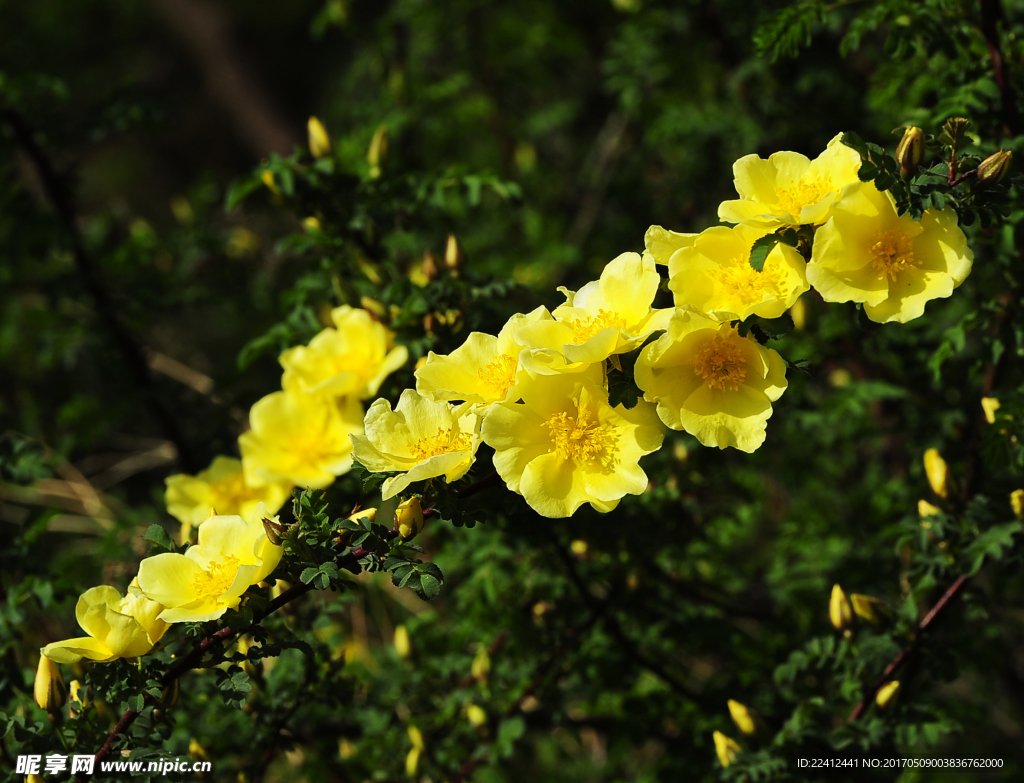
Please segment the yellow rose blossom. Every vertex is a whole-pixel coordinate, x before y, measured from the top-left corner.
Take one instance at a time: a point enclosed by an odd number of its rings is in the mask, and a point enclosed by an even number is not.
[[[567,301],[553,311],[554,321],[539,321],[519,328],[515,338],[532,349],[520,356],[524,367],[532,373],[550,374],[568,371],[583,371],[589,364],[602,361],[611,355],[628,352],[644,341],[653,331],[663,329],[672,310],[653,310],[652,305],[661,280],[652,257],[642,257],[636,253],[625,253],[612,260],[603,270],[599,280],[588,283],[576,292],[559,287]]]
[[[262,501],[271,513],[278,511],[290,495],[291,484],[287,482],[272,482],[259,487],[253,487],[246,483],[241,460],[225,456],[217,456],[207,469],[194,476],[185,474],[172,475],[166,479],[167,488],[165,497],[168,513],[183,523],[197,526],[209,516],[212,509],[228,515],[235,514],[248,518],[255,511],[258,504]]]
[[[476,435],[477,417],[471,413],[462,413],[445,402],[435,402],[408,388],[402,394],[393,412],[389,401],[379,398],[369,407],[364,422],[365,436],[352,435],[355,459],[372,472],[402,471],[402,475],[388,478],[382,485],[382,497],[386,500],[400,493],[413,482],[441,476],[449,483],[462,477],[473,464],[480,438]]]
[[[496,451],[493,460],[498,473],[511,490],[522,495],[533,509],[545,517],[569,517],[585,502],[601,512],[611,511],[625,494],[641,494],[649,481],[638,463],[640,457],[659,449],[665,433],[652,406],[641,401],[631,410],[609,406],[607,393],[600,384],[602,368],[595,366],[583,373],[531,376],[521,384],[522,404],[502,402],[491,406],[482,424],[482,439]]]
[[[868,318],[879,323],[895,322],[904,323],[920,316],[929,300],[947,297],[961,284],[971,271],[973,256],[951,207],[942,211],[926,210],[918,222],[908,215],[898,216],[890,194],[878,191],[871,182],[848,187],[841,202],[834,207],[832,219],[816,232],[811,260],[807,267],[807,279],[827,302],[862,302]]]
[[[683,233],[667,230],[660,226],[651,226],[645,234],[645,257],[650,257],[657,265],[668,266],[672,256],[677,251],[692,246],[698,235],[697,233]]]
[[[365,310],[342,305],[330,313],[336,328],[325,328],[305,346],[296,346],[282,353],[279,360],[284,370],[282,386],[285,390],[303,391],[334,396],[353,395],[362,400],[375,395],[384,379],[407,361],[408,353],[404,346],[393,347],[393,334]]]
[[[776,152],[766,160],[754,155],[748,155],[736,161],[733,167],[735,187],[741,199],[722,202],[717,214],[723,222],[755,224],[770,229],[785,225],[821,225],[829,219],[833,205],[840,197],[845,186],[858,181],[857,173],[861,163],[858,153],[840,142],[840,134],[833,138],[822,153],[813,161],[798,153],[786,151]]]
[[[352,460],[350,433],[362,433],[363,412],[361,404],[353,397],[344,397],[336,400],[319,395],[283,392],[275,392],[263,398],[253,405],[249,417],[251,429],[238,438],[246,482],[251,486],[262,486],[269,483],[288,482],[294,485],[313,488],[324,488],[351,468]]]
[[[676,307],[691,305],[702,312],[721,311],[734,314],[742,319],[755,315],[765,318],[779,318],[809,287],[806,277],[804,259],[795,248],[779,243],[769,253],[760,273],[749,264],[751,248],[755,241],[769,233],[761,228],[741,225],[734,227],[712,227],[697,236],[690,247],[681,249],[673,254],[669,263],[669,288],[673,291]]]
[[[128,594],[123,596],[112,586],[99,586],[91,588],[82,594],[76,606],[76,617],[80,626],[89,636],[52,643],[42,648],[41,653],[51,660],[61,663],[74,663],[83,659],[106,662],[119,658],[133,658],[148,653],[164,634],[168,626],[159,616],[164,610],[164,606],[137,593],[130,588]]]
[[[733,447],[751,453],[764,442],[767,419],[772,415],[772,403],[780,397],[787,387],[784,362],[777,352],[765,348],[752,339],[741,337],[730,324],[692,310],[679,308],[674,314],[664,335],[643,350],[635,366],[636,383],[645,393],[643,399],[657,403],[658,415],[669,428],[691,432],[704,446]]]
[[[166,553],[147,558],[140,563],[138,585],[142,595],[167,607],[158,615],[164,622],[204,621],[218,619],[229,609],[236,608],[248,587],[267,578],[277,566],[283,553],[282,547],[268,541],[263,522],[264,517],[277,522],[262,503],[248,521],[237,515],[213,516],[201,524],[198,533],[198,544],[189,547],[184,554]]]
[[[459,400],[484,405],[508,399],[516,400],[518,377],[521,370],[519,356],[525,346],[516,340],[516,332],[522,327],[535,322],[552,321],[552,317],[545,307],[539,307],[530,313],[513,315],[496,336],[475,332],[471,333],[463,344],[448,355],[440,355],[430,352],[424,365],[416,369],[417,389],[420,393],[438,402]]]

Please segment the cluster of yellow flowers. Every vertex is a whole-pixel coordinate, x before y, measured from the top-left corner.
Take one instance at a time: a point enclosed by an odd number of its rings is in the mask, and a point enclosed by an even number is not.
[[[212,509],[248,518],[257,504],[263,502],[272,514],[281,508],[295,486],[323,489],[352,467],[352,443],[349,436],[363,431],[363,400],[375,395],[384,379],[408,360],[406,347],[393,345],[393,334],[366,310],[341,305],[330,313],[334,326],[324,329],[306,345],[291,348],[279,356],[283,371],[282,390],[266,396],[253,405],[249,415],[250,429],[238,438],[241,460],[219,455],[208,469],[195,476],[181,474],[167,478],[167,511],[182,523],[182,540],[189,539],[192,527],[204,522]]]
[[[550,517],[570,516],[584,502],[603,512],[613,509],[624,495],[642,493],[648,484],[638,458],[661,447],[665,426],[691,433],[704,445],[753,451],[763,443],[772,405],[786,389],[785,364],[779,354],[740,334],[734,323],[752,317],[779,318],[813,285],[826,302],[862,302],[869,319],[904,322],[922,314],[926,300],[948,296],[968,275],[973,257],[952,210],[927,210],[919,222],[898,214],[891,196],[858,179],[859,156],[835,138],[814,162],[792,151],[742,158],[733,166],[739,199],[721,204],[719,218],[738,225],[714,227],[699,234],[683,234],[652,226],[645,236],[645,254],[625,253],[607,264],[599,279],[574,292],[560,288],[567,301],[551,312],[544,308],[513,316],[497,336],[475,333],[447,357],[432,353],[416,371],[417,389],[405,391],[395,410],[383,399],[370,406],[363,435],[353,435],[355,458],[372,471],[400,471],[383,485],[385,498],[402,492],[411,482],[444,475],[449,483],[468,472],[481,441],[495,449],[494,465],[504,482],[540,514]],[[622,369],[617,355],[631,351],[659,332],[660,336],[644,348],[635,364],[635,380],[645,399],[632,409],[609,405],[608,373]],[[760,272],[749,263],[754,242],[786,226],[808,226],[815,232],[809,264],[796,248],[780,242],[771,249]],[[666,266],[675,307],[656,310],[652,305],[661,280],[657,265]]]

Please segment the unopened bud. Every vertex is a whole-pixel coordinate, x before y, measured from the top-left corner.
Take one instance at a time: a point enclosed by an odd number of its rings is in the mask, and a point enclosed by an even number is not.
[[[322,230],[322,225],[320,220],[312,215],[303,219],[302,224],[304,228],[307,232],[318,231]]]
[[[1001,150],[986,158],[978,167],[976,176],[979,184],[986,185],[993,185],[999,183],[1005,176],[1012,161],[1012,151],[1006,150]]]
[[[422,734],[416,726],[410,725],[407,730],[410,741],[415,749],[422,751],[425,747]]]
[[[431,251],[427,250],[423,255],[422,266],[422,271],[424,276],[428,282],[435,280],[440,274],[440,268],[434,255]]]
[[[867,595],[857,594],[851,594],[850,599],[853,611],[856,615],[870,623],[875,624],[879,622],[883,613],[885,612],[885,604],[880,600]]]
[[[742,747],[734,740],[720,732],[716,731],[713,734],[713,739],[717,756],[723,767],[727,767],[735,761],[736,754],[742,751]]]
[[[361,307],[379,318],[383,318],[387,315],[387,310],[382,302],[369,296],[363,296],[360,301]]]
[[[38,706],[50,713],[56,712],[65,704],[65,689],[63,680],[58,664],[41,654],[36,674],[34,685],[34,699]]]
[[[270,543],[276,546],[280,546],[284,539],[283,534],[286,532],[287,528],[271,519],[263,518],[262,521],[265,532]]]
[[[734,700],[728,700],[727,705],[733,721],[742,733],[749,736],[755,734],[756,728],[754,717],[751,711],[743,704]]]
[[[829,606],[829,612],[830,620],[834,627],[839,630],[847,630],[852,624],[852,609],[850,603],[841,587],[837,584],[835,584],[832,591]]]
[[[947,465],[937,449],[931,448],[925,452],[923,460],[927,478],[930,486],[937,497],[946,498],[949,493],[950,476]]]
[[[367,158],[370,168],[370,177],[374,179],[381,177],[382,168],[387,158],[389,144],[388,131],[386,126],[382,125],[378,127],[373,137],[368,151]]]
[[[275,180],[274,173],[268,170],[264,170],[261,174],[261,179],[265,186],[276,196],[280,196],[281,194]]]
[[[419,757],[421,753],[420,749],[414,747],[408,752],[406,759],[406,772],[409,777],[415,776],[418,766]]]
[[[407,659],[410,657],[412,651],[411,646],[411,639],[407,629],[404,625],[400,625],[395,628],[394,635],[394,646],[396,651],[400,658]]]
[[[353,521],[364,519],[368,520],[371,524],[376,521],[377,509],[373,507],[361,509],[350,514],[347,519]]]
[[[69,713],[69,717],[72,719],[78,718],[82,711],[90,706],[92,702],[88,695],[88,690],[76,679],[69,682],[69,695],[68,699]]]
[[[465,258],[464,253],[455,235],[448,234],[445,253],[445,264],[453,276],[457,277],[459,268],[463,266]]]
[[[981,399],[981,404],[987,423],[991,424],[995,423],[995,412],[999,409],[1001,404],[997,398],[985,397]]]
[[[471,703],[466,706],[465,710],[467,719],[475,727],[479,727],[487,723],[487,714],[482,708],[477,705]]]
[[[205,748],[201,745],[197,739],[193,737],[190,740],[188,748],[188,755],[195,760],[208,761],[210,760],[209,755]]]
[[[922,499],[918,501],[918,513],[921,518],[935,515],[940,513],[940,509],[926,500]]]
[[[900,175],[907,179],[918,167],[923,160],[924,152],[924,134],[921,128],[913,126],[906,128],[904,134],[897,147],[895,156],[900,165]]]
[[[879,708],[885,709],[892,701],[898,692],[900,685],[899,681],[893,680],[882,686],[878,691],[875,698],[876,703]]]
[[[1024,489],[1017,489],[1010,493],[1010,501],[1013,512],[1018,518],[1024,518]]]
[[[328,155],[331,151],[331,142],[327,130],[321,121],[316,116],[311,116],[308,121],[307,125],[309,149],[314,158],[320,158]]]
[[[424,523],[424,517],[419,497],[414,496],[402,502],[396,511],[396,522],[399,533],[404,539],[412,538],[422,530]]]
[[[491,668],[491,663],[487,647],[481,644],[471,665],[471,673],[474,678],[482,683],[486,683],[488,679]]]

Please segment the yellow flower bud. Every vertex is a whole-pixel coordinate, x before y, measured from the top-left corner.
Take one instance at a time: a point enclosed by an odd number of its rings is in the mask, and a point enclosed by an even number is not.
[[[901,176],[907,179],[917,168],[923,159],[925,149],[924,144],[925,140],[923,130],[915,126],[911,126],[906,128],[903,136],[897,147],[895,157],[899,163]]]
[[[985,397],[981,399],[981,403],[987,423],[991,424],[995,423],[995,413],[1000,407],[1000,402],[997,398]]]
[[[41,655],[37,669],[34,685],[34,698],[37,705],[48,712],[53,713],[59,710],[65,702],[65,691],[64,684],[60,670],[57,664],[44,655]]]
[[[481,683],[486,683],[488,679],[491,668],[491,664],[487,647],[481,644],[473,661],[471,667],[471,675]]]
[[[728,767],[735,759],[737,753],[742,751],[742,747],[734,740],[718,731],[713,732],[713,739],[717,756],[723,767]]]
[[[413,747],[408,753],[406,759],[406,774],[411,777],[415,775],[418,767],[418,762],[421,751],[417,748]]]
[[[339,742],[339,756],[344,759],[348,759],[355,755],[357,751],[356,746],[347,738],[342,738]]]
[[[885,610],[885,604],[878,599],[866,595],[858,594],[851,594],[850,599],[852,604],[853,612],[859,617],[873,624],[879,622],[882,614]]]
[[[384,318],[387,314],[387,310],[383,303],[378,300],[368,296],[362,296],[360,302],[361,307],[379,318]]]
[[[732,719],[743,735],[753,735],[756,731],[756,727],[754,717],[748,707],[741,703],[734,700],[728,700],[727,704]]]
[[[422,734],[416,726],[410,725],[407,730],[410,741],[415,749],[422,751],[425,747]]]
[[[1010,493],[1010,501],[1014,514],[1019,518],[1024,518],[1024,489],[1017,489]]]
[[[419,497],[414,496],[402,502],[396,512],[396,522],[400,535],[404,538],[412,538],[422,530],[424,523],[424,517]]]
[[[283,541],[283,535],[286,531],[286,527],[267,518],[262,518],[262,522],[268,541],[275,546],[280,546]]]
[[[899,681],[893,680],[882,686],[877,692],[875,700],[879,708],[885,709],[892,701],[898,692],[900,685]]]
[[[922,499],[918,501],[918,513],[920,517],[926,517],[938,514],[940,513],[940,509],[926,500]]]
[[[280,196],[281,193],[275,181],[273,172],[265,169],[261,174],[261,179],[265,186],[276,196]]]
[[[160,700],[161,705],[166,709],[173,707],[177,702],[180,695],[180,679],[176,678],[162,690]]]
[[[407,629],[404,625],[400,625],[395,628],[394,635],[394,644],[396,651],[400,658],[404,659],[408,659],[412,652],[411,643],[411,639]]]
[[[79,680],[75,679],[69,683],[69,697],[68,701],[69,711],[69,717],[72,719],[78,718],[82,711],[91,706],[92,700],[89,698],[87,689],[82,686]]]
[[[331,142],[327,130],[321,121],[316,116],[311,116],[307,124],[309,148],[314,158],[320,158],[328,155],[331,151]]]
[[[832,591],[829,606],[829,613],[831,622],[836,629],[841,630],[845,630],[852,625],[852,609],[850,603],[841,587],[837,584],[835,584]]]
[[[470,703],[465,709],[467,718],[473,727],[479,727],[487,723],[487,714],[482,708],[477,705]]]
[[[427,282],[437,279],[440,274],[440,268],[434,255],[430,250],[424,252],[421,266],[423,275]]]
[[[447,238],[445,254],[445,264],[453,276],[457,278],[459,268],[463,265],[465,258],[464,253],[454,234],[449,234]]]
[[[370,177],[374,179],[381,177],[382,168],[387,158],[389,143],[387,127],[381,124],[378,128],[373,137],[368,151],[367,158],[370,168]]]
[[[977,181],[983,185],[990,185],[999,183],[1005,176],[1008,170],[1012,160],[1012,151],[1006,150],[1001,150],[987,157],[978,167],[977,172]]]
[[[581,558],[586,555],[589,546],[585,540],[577,539],[571,542],[570,548],[574,555]]]
[[[194,736],[189,742],[188,751],[188,755],[195,760],[208,761],[210,760],[209,754]]]
[[[307,232],[314,231],[320,231],[322,228],[322,224],[318,218],[311,216],[303,219],[302,224],[304,228]]]
[[[928,481],[934,493],[939,497],[944,498],[948,497],[950,478],[947,465],[937,449],[931,448],[924,453],[924,465]]]

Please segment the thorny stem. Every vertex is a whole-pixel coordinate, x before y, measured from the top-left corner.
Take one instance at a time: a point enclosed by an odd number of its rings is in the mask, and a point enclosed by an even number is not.
[[[165,688],[190,670],[198,666],[206,652],[216,644],[224,642],[244,629],[235,629],[223,627],[205,637],[183,657],[177,660],[159,680],[160,687]],[[282,607],[314,589],[313,583],[307,584],[297,583],[269,602],[263,611],[254,616],[252,625],[254,626]],[[125,733],[140,713],[129,708],[121,717],[95,758],[97,764],[110,755],[114,743],[119,735]],[[469,497],[497,483],[499,477],[496,471],[464,488],[458,494],[459,498]],[[335,560],[340,569],[353,565],[371,552],[359,547]],[[386,535],[387,540],[392,540],[399,535],[397,528],[392,528]],[[155,704],[157,700],[145,693],[144,698],[147,704]]]

